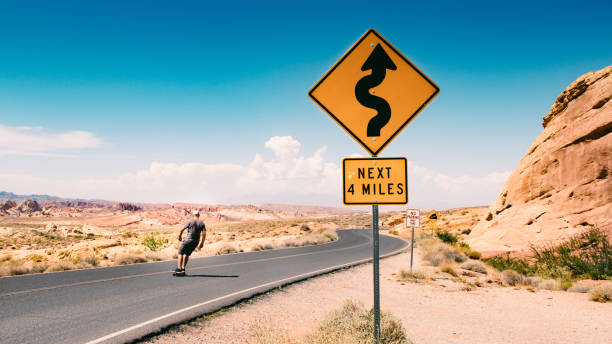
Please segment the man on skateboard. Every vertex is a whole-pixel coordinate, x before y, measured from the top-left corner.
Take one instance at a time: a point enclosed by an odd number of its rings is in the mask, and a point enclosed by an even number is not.
[[[177,267],[172,275],[176,276],[185,276],[185,267],[194,249],[200,250],[203,246],[206,236],[206,228],[204,223],[199,218],[199,211],[193,211],[194,218],[187,223],[181,230],[177,240],[182,241],[182,235],[186,228],[187,230],[187,234],[178,251]]]

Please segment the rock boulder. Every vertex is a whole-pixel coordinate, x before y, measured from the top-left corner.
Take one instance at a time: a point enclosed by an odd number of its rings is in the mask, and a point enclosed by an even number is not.
[[[526,251],[531,244],[540,245],[558,242],[591,226],[596,226],[605,231],[612,237],[612,103],[612,65],[601,70],[585,74],[568,86],[557,99],[543,121],[544,130],[536,139],[509,178],[495,201],[489,208],[483,220],[473,229],[467,240],[473,247],[482,251]]]

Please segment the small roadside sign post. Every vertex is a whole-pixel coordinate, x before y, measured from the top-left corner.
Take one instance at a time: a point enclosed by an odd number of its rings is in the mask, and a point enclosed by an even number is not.
[[[420,210],[418,209],[407,209],[406,214],[406,226],[412,228],[411,239],[411,247],[410,268],[411,273],[413,269],[413,260],[414,238],[414,228],[416,227],[420,227]]]
[[[382,151],[420,112],[439,92],[438,86],[431,80],[374,29],[370,29],[357,41],[308,93],[311,99],[364,148],[371,154],[372,158],[359,160],[343,159],[343,200],[346,205],[372,205],[372,211],[374,306],[374,343],[379,344],[380,329],[379,258],[379,204],[407,204],[408,198],[406,158],[376,158]],[[383,170],[373,169],[375,176],[368,174],[367,179],[364,172],[375,164],[384,165]],[[359,174],[360,168],[364,174]]]

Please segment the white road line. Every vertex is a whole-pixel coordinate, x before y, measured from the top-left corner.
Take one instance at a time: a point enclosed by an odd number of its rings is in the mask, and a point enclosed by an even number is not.
[[[286,282],[315,274],[323,273],[327,271],[337,270],[349,266],[359,264],[372,260],[371,258],[364,259],[315,271],[294,276],[280,280],[266,283],[258,286],[246,289],[227,295],[181,309],[164,315],[141,323],[96,339],[85,343],[86,344],[95,344],[100,343],[131,331],[148,325],[184,312],[200,307],[245,293],[262,288]],[[394,255],[406,249],[406,247],[403,248],[382,256],[383,257]]]

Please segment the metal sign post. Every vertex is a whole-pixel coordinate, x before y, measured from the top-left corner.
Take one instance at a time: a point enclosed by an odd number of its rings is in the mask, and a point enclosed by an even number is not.
[[[375,30],[370,28],[308,93],[311,99],[375,158],[425,107],[439,92],[439,87]],[[353,159],[343,159],[343,198],[345,204],[371,204],[373,213],[373,257],[374,279],[374,333],[375,343],[379,344],[380,332],[379,249],[378,204],[404,204],[408,203],[406,158],[378,158],[384,166],[368,167]]]
[[[411,243],[411,251],[410,266],[410,270],[412,273],[413,261],[414,238],[414,227],[420,227],[420,210],[418,209],[407,209],[406,214],[406,226],[412,228]]]
[[[380,330],[380,301],[379,278],[379,223],[378,205],[372,205],[373,221],[373,269],[374,291],[374,336],[375,344],[379,344]]]
[[[412,228],[411,241],[411,250],[410,267],[410,271],[412,274],[413,268],[413,258],[414,240],[414,227],[410,227]]]

